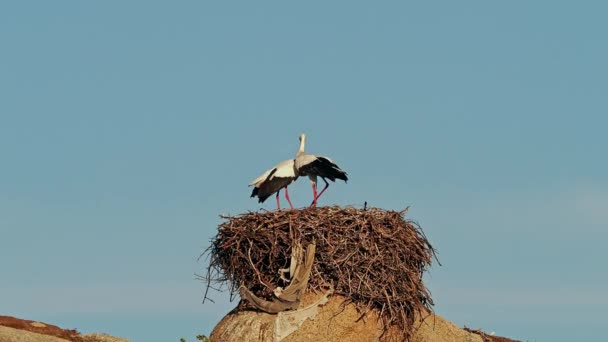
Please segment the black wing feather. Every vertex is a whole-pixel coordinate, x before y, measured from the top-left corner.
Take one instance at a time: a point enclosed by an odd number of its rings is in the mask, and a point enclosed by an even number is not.
[[[259,196],[259,203],[263,203],[266,199],[283,188],[287,186],[295,179],[291,177],[272,177],[276,172],[278,168],[274,168],[268,176],[259,186],[254,188],[252,192],[251,197]]]
[[[317,157],[314,161],[302,166],[298,172],[302,175],[315,175],[335,181],[336,179],[340,179],[346,182],[348,181],[347,173],[339,168],[339,166],[328,159],[324,157]]]

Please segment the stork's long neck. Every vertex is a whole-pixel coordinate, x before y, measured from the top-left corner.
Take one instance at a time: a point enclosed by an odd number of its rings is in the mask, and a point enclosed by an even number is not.
[[[305,147],[305,137],[303,137],[300,139],[300,143],[298,151],[296,155],[297,156],[299,156],[305,153],[304,151]]]

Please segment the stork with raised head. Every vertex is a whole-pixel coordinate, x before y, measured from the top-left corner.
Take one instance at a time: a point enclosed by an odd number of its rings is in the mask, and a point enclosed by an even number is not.
[[[296,176],[308,176],[312,183],[313,195],[313,201],[310,206],[316,206],[318,198],[322,195],[329,186],[329,184],[326,179],[327,178],[334,182],[338,178],[347,182],[348,178],[346,172],[344,171],[328,157],[309,154],[304,151],[306,140],[306,136],[303,132],[300,136],[300,145],[295,160]],[[321,192],[317,194],[317,177],[320,177],[325,182],[325,186]]]
[[[288,190],[288,185],[289,185],[298,178],[295,169],[295,164],[293,159],[283,161],[265,172],[248,185],[254,187],[251,194],[251,198],[257,196],[259,200],[259,203],[263,203],[267,198],[276,192],[277,209],[280,209],[280,203],[279,194],[281,189],[285,188],[285,196],[292,210],[293,206],[290,200]]]

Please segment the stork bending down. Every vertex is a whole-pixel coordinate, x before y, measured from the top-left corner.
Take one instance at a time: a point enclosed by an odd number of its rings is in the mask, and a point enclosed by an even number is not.
[[[259,199],[259,203],[263,203],[267,198],[276,192],[277,209],[280,209],[280,202],[279,195],[281,189],[285,188],[285,196],[292,210],[293,206],[290,200],[288,190],[288,185],[289,185],[298,178],[294,166],[295,164],[293,159],[290,160],[286,160],[278,164],[265,172],[249,184],[249,186],[254,186],[251,197],[257,196]]]

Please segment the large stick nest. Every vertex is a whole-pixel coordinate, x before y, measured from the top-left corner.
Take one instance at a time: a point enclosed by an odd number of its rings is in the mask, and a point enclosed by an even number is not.
[[[312,242],[316,243],[315,261],[309,283],[309,289],[320,289],[331,283],[337,294],[341,294],[357,305],[362,315],[372,308],[378,310],[386,328],[395,324],[403,330],[405,339],[410,338],[416,316],[421,317],[430,311],[433,301],[422,280],[423,273],[431,264],[435,251],[415,222],[403,218],[407,209],[400,212],[372,208],[365,210],[349,207],[343,208],[335,206],[294,210],[251,212],[236,216],[221,216],[225,220],[219,225],[218,233],[205,253],[210,259],[206,277],[207,291],[215,283],[227,286],[233,299],[242,285],[261,298],[272,298],[274,288],[288,284],[279,278],[279,269],[289,267],[292,246],[299,242],[305,246]]]

